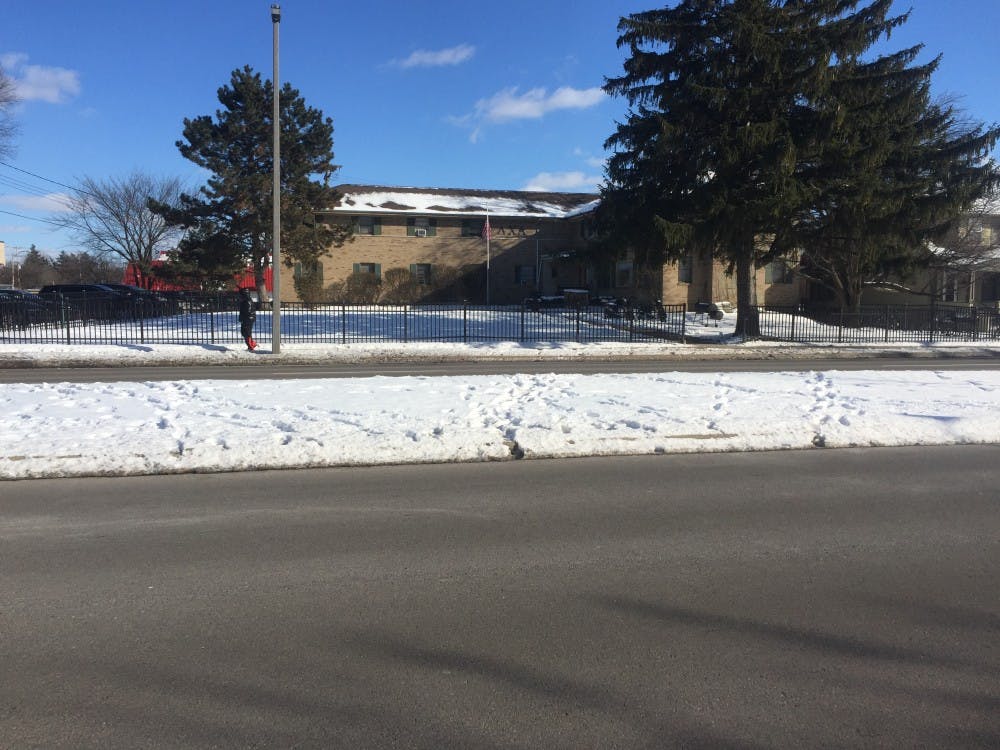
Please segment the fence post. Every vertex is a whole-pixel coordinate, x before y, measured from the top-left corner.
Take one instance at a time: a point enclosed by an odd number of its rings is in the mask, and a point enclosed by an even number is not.
[[[60,307],[66,335],[66,342],[68,346],[71,342],[70,323],[69,307],[64,296],[60,295]]]
[[[468,339],[467,316],[468,318],[468,303],[466,300],[463,304],[463,343],[467,343]]]
[[[796,342],[796,335],[795,331],[796,325],[796,318],[797,308],[793,307],[791,311],[791,327],[790,342]]]
[[[212,344],[215,344],[215,319],[214,315],[215,309],[215,300],[210,300],[208,306],[209,311],[210,327],[210,339]]]
[[[342,303],[341,308],[342,318],[341,322],[342,336],[342,343],[346,345],[347,333],[346,303]]]
[[[403,318],[404,326],[403,337],[404,343],[408,343],[408,317],[409,305],[404,304],[403,309]]]
[[[839,314],[839,318],[838,333],[837,344],[842,343],[843,339],[844,313],[844,309],[842,305]]]
[[[576,310],[575,331],[575,337],[577,343],[581,343],[580,338],[581,308],[577,306]]]
[[[686,302],[682,305],[681,332],[681,343],[687,343],[686,338],[686,326],[687,306]]]
[[[889,312],[889,306],[885,305],[883,309],[883,316],[884,338],[884,343],[889,343],[889,329],[890,327],[889,323],[890,319]]]
[[[138,303],[135,301],[133,301],[133,314],[138,315],[139,321],[140,341],[141,345],[145,343],[144,326],[144,315],[140,309]]]
[[[979,333],[978,329],[979,325],[978,316],[978,307],[971,307],[972,319],[972,341],[977,342],[979,339]]]
[[[520,340],[522,343],[525,339],[525,306],[524,302],[522,302],[520,314]]]

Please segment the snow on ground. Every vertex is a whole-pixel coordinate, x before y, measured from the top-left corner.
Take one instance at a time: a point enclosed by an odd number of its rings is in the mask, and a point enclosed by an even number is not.
[[[671,372],[621,375],[520,375],[282,380],[192,380],[157,382],[6,384],[0,386],[0,478],[133,474],[599,455],[1000,442],[1000,371],[847,371],[707,374]],[[234,346],[0,346],[0,362],[19,365],[141,364],[359,359],[545,356],[674,356],[711,351],[671,345],[462,346],[462,345],[357,346],[298,345],[283,347],[281,356],[243,352]],[[757,345],[726,349],[736,356],[775,356],[774,348]],[[857,348],[829,350],[856,355]],[[913,347],[912,352],[927,354],[928,347]]]

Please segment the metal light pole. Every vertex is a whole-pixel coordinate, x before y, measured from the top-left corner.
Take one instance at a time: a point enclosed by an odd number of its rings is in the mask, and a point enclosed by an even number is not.
[[[272,119],[273,131],[273,240],[272,263],[272,354],[280,354],[280,269],[281,265],[280,250],[280,119],[279,96],[279,28],[281,13],[280,6],[275,4],[270,7],[273,30],[273,115]]]

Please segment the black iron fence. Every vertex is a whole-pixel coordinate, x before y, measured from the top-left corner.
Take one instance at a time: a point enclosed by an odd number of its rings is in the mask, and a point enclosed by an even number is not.
[[[761,337],[773,340],[806,343],[899,343],[907,342],[926,343],[950,341],[961,342],[994,341],[1000,340],[1000,312],[995,308],[963,306],[930,305],[926,306],[866,306],[855,312],[837,308],[815,307],[776,307],[770,306],[758,308]]]
[[[685,334],[685,305],[652,305],[641,307],[622,305],[535,307],[531,305],[491,306],[465,304],[443,305],[307,305],[300,303],[281,303],[281,340],[294,343],[461,342],[517,341],[522,342],[616,342],[682,340]],[[0,342],[87,344],[136,344],[169,343],[219,344],[240,343],[237,299],[231,295],[182,295],[151,301],[50,300],[40,307],[0,299]],[[271,311],[266,304],[258,311],[254,334],[258,341],[269,341],[272,329]]]
[[[721,340],[736,318],[728,313],[721,322],[707,315],[705,306],[665,305],[630,306],[621,301],[600,305],[546,307],[532,304],[508,306],[460,305],[326,305],[282,304],[282,339],[291,343],[467,342],[513,341],[524,342],[641,342],[697,340],[706,328],[715,342]],[[122,344],[240,344],[236,294],[207,295],[180,293],[127,300],[89,299],[0,298],[0,343]],[[1000,340],[1000,313],[996,308],[935,306],[868,306],[855,313],[841,309],[767,306],[756,308],[762,339],[802,343],[833,343],[968,342]],[[254,335],[261,341],[269,341],[272,329],[271,311],[265,306],[258,312]]]

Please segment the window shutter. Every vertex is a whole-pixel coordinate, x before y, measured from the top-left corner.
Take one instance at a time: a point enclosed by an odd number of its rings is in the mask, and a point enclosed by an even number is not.
[[[301,278],[302,274],[302,265],[300,262],[296,262],[294,268],[293,274],[294,278]]]
[[[409,267],[409,271],[411,275],[411,277],[415,278],[417,273],[417,264],[410,264]]]
[[[354,263],[353,266],[353,273],[357,274],[360,273],[360,263]]]
[[[415,236],[415,218],[407,218],[407,236]]]
[[[433,218],[428,220],[427,235],[430,236],[436,236],[437,220]]]
[[[374,264],[375,272],[375,274],[374,274],[377,279],[381,279],[381,264]]]
[[[379,217],[373,217],[372,222],[372,235],[381,235],[382,231],[381,218]]]

